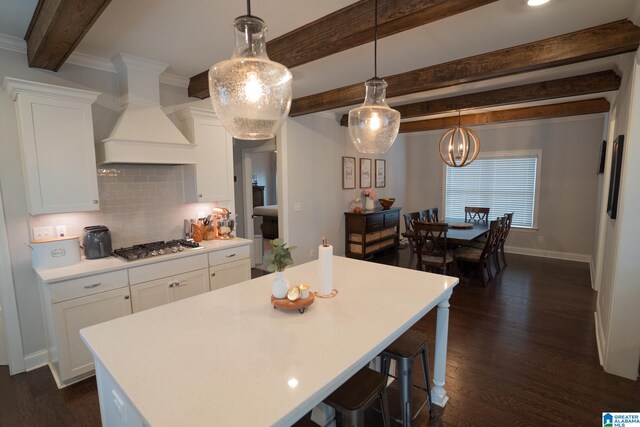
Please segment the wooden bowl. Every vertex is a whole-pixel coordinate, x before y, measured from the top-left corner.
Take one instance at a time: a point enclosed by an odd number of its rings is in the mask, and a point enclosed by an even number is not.
[[[390,198],[382,199],[383,198],[379,199],[378,200],[383,209],[388,209],[392,206],[395,201],[395,198]]]

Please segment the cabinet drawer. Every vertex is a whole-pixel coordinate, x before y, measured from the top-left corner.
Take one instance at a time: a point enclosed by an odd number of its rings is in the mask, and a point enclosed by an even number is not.
[[[225,249],[213,251],[209,253],[209,265],[212,266],[234,261],[241,259],[250,257],[250,246],[248,245],[241,246]]]
[[[51,300],[54,303],[103,292],[128,286],[128,278],[126,269],[102,274],[88,276],[80,278],[46,285],[50,290]]]
[[[383,220],[383,215],[369,215],[367,219],[366,230],[368,232],[378,231],[382,229],[384,227]]]
[[[177,259],[168,260],[129,269],[129,275],[131,284],[139,283],[170,276],[206,268],[208,268],[206,254],[200,254]]]
[[[397,212],[391,212],[393,213],[389,213],[385,214],[384,219],[384,226],[385,228],[397,226],[399,225],[399,213]]]

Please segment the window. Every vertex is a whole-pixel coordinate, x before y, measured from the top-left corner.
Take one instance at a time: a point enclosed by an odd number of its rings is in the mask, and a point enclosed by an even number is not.
[[[506,212],[514,212],[513,221],[513,226],[527,228],[534,228],[536,223],[536,209],[539,161],[540,152],[513,152],[511,153],[488,153],[480,157],[468,166],[459,168],[446,167],[445,211],[446,217],[459,218],[463,216],[465,206],[490,207],[490,218],[496,218]]]

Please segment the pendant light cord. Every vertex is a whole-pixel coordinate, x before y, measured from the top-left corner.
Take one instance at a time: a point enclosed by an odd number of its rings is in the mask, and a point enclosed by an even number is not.
[[[250,0],[247,0],[247,16],[252,16],[251,13],[251,7]]]
[[[378,79],[377,70],[377,49],[378,27],[378,0],[373,1],[375,5],[374,26],[374,78]]]

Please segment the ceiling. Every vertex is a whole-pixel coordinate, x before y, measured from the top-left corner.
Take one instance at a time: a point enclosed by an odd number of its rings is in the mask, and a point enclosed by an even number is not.
[[[526,5],[526,0],[501,0],[478,8],[382,39],[378,42],[378,75],[387,76],[542,39],[630,17],[637,0],[553,0],[545,6],[533,8]],[[207,69],[213,64],[230,57],[233,47],[233,33],[231,24],[234,18],[245,13],[245,2],[237,0],[192,0],[185,2],[170,0],[113,0],[81,41],[75,51],[103,58],[110,58],[121,52],[170,64],[169,72],[189,78]],[[369,43],[292,69],[294,77],[294,98],[308,95],[364,81],[373,76],[373,44]],[[269,29],[268,41],[350,4],[353,0],[300,1],[296,0],[253,0],[251,12],[265,20]],[[413,100],[432,98],[572,75],[612,68],[616,58],[612,57],[573,65],[410,95],[390,100],[391,105]],[[23,38],[38,0],[0,0],[0,33]],[[344,107],[333,111],[343,113],[350,108]]]

